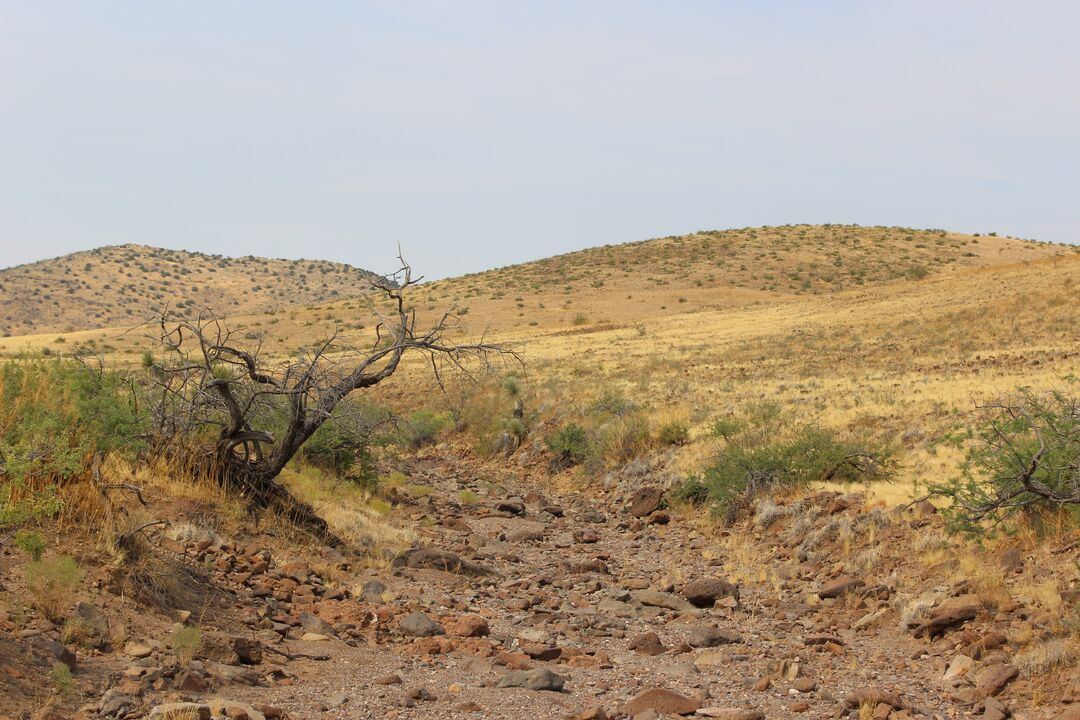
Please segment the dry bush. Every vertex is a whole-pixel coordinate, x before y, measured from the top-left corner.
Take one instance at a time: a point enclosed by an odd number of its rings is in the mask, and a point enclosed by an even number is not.
[[[1080,642],[1074,638],[1059,638],[1042,641],[1036,641],[1015,654],[1011,660],[1012,664],[1018,668],[1025,677],[1036,677],[1051,671],[1073,666],[1080,660]]]

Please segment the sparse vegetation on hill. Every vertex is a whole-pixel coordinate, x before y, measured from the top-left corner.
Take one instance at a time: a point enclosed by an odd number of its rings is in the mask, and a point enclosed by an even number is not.
[[[287,308],[365,294],[376,274],[344,264],[317,260],[278,260],[251,256],[235,257],[162,249],[138,245],[121,245],[100,248],[43,261],[0,270],[0,335],[17,335],[47,332],[66,332],[102,327],[133,326],[167,309],[189,316],[208,306],[222,314],[274,313]]]

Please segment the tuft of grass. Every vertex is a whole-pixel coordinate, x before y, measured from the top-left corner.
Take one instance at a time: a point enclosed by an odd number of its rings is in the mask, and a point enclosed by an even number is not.
[[[49,676],[50,683],[57,694],[63,699],[68,700],[76,696],[78,692],[77,687],[72,677],[71,670],[66,664],[57,662],[52,665]]]
[[[201,648],[201,631],[198,626],[177,624],[170,637],[170,647],[180,667],[187,667],[195,657]]]
[[[61,622],[73,603],[74,593],[82,577],[82,572],[74,558],[64,555],[46,558],[28,563],[24,570],[26,588],[30,595],[30,604],[52,622]]]

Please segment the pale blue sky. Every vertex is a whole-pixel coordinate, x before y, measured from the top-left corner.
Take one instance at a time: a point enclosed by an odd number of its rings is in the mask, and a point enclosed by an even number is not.
[[[589,246],[706,229],[797,222],[849,222],[943,228],[1077,242],[1080,234],[1080,3],[964,1],[532,2],[65,2],[0,0],[0,267],[105,244],[132,242],[209,252],[335,259],[381,271],[390,270],[398,241],[416,267],[430,277],[458,274]]]

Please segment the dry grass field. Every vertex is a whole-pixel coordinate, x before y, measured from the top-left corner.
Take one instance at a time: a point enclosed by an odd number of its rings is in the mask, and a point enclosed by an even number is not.
[[[524,375],[531,399],[552,419],[613,390],[646,406],[654,419],[685,418],[695,439],[713,419],[767,400],[796,417],[889,440],[900,449],[903,462],[895,492],[908,495],[913,484],[951,472],[959,455],[939,442],[981,398],[1020,386],[1055,387],[1080,374],[1080,334],[1074,311],[1080,299],[1080,256],[1073,248],[1007,238],[891,228],[844,226],[792,226],[702,233],[592,249],[535,262],[416,286],[410,296],[421,326],[449,307],[458,310],[461,335],[511,343],[525,357]],[[255,314],[243,303],[205,301],[267,354],[284,356],[333,332],[369,342],[380,306],[378,298],[360,295],[330,303],[315,302]],[[150,343],[141,329],[114,328],[8,337],[0,341],[0,354],[90,352],[118,365],[135,364]],[[425,368],[417,367],[378,392],[380,401],[402,409],[441,403]],[[691,442],[679,450],[680,466],[692,470],[711,452],[709,442]],[[227,275],[234,280],[247,265],[240,264]]]
[[[154,248],[138,245],[121,245],[101,248],[0,270],[0,334],[7,335],[47,332],[65,332],[115,326],[129,326],[166,307],[182,313],[207,305],[228,309],[228,313],[266,312],[293,305],[322,302],[362,292],[371,273],[348,265],[316,260],[279,260],[247,256],[236,258]]]

